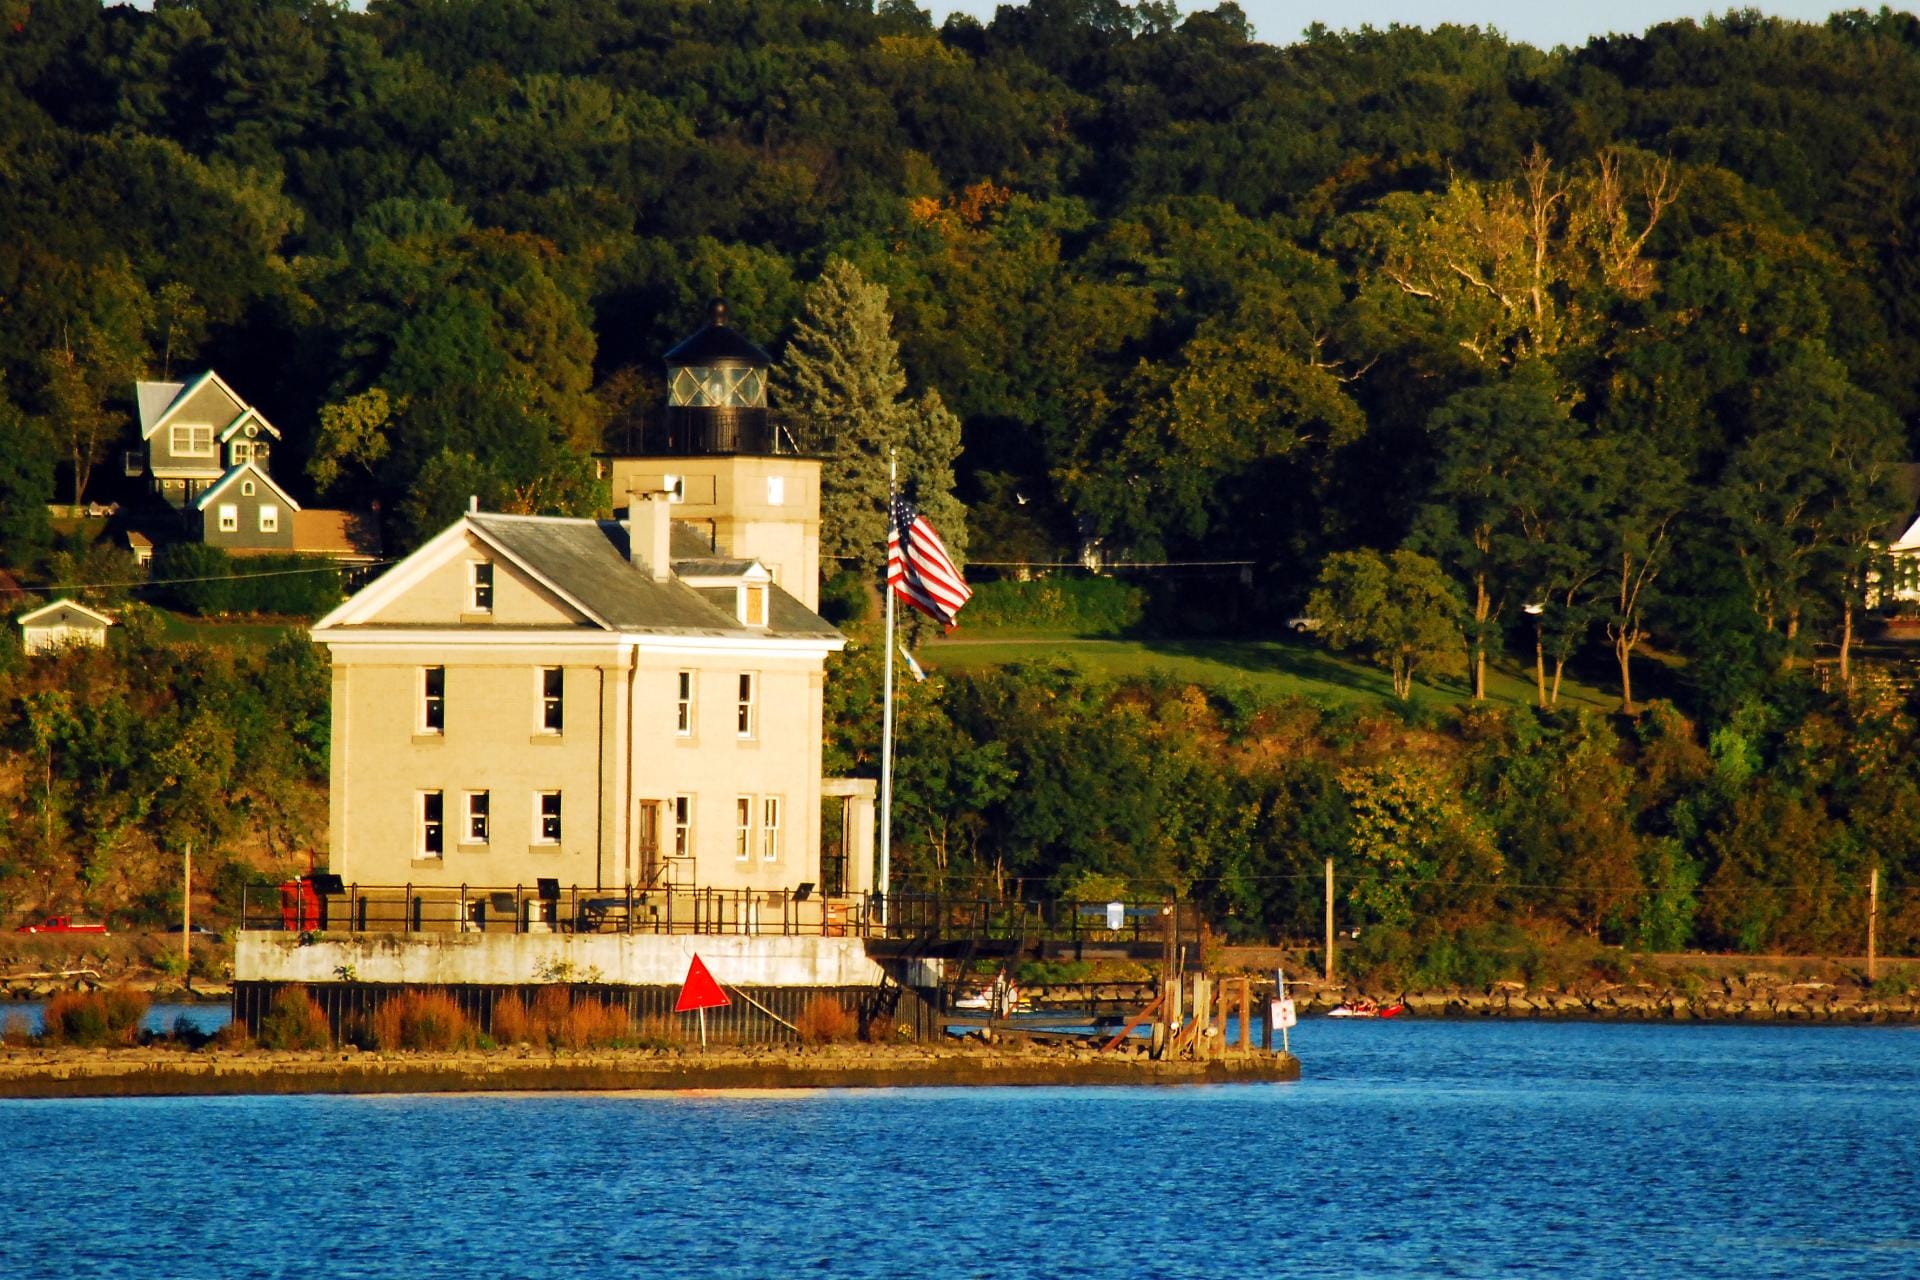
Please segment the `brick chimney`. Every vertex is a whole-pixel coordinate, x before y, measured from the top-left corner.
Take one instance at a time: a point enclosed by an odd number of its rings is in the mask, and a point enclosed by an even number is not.
[[[631,489],[628,494],[628,516],[630,562],[647,571],[655,582],[666,582],[671,576],[670,563],[671,515],[669,495],[666,491],[643,492]]]

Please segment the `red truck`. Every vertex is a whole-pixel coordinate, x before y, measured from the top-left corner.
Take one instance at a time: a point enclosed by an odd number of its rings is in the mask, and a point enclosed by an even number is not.
[[[46,933],[77,933],[104,934],[108,932],[107,927],[104,923],[75,923],[70,915],[57,915],[48,917],[37,923],[30,922],[16,927],[16,932],[29,934]]]

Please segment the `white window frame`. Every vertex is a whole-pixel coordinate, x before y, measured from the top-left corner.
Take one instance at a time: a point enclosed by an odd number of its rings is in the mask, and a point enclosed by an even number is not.
[[[277,504],[262,504],[258,509],[258,522],[259,532],[266,533],[277,533],[279,529],[279,509]]]
[[[695,809],[694,796],[686,794],[672,796],[671,813],[674,830],[673,857],[693,857],[693,833]]]
[[[737,738],[747,741],[756,737],[758,727],[757,710],[757,697],[759,690],[758,673],[744,672],[739,675],[736,722]]]
[[[170,428],[169,442],[171,454],[176,457],[217,457],[213,427],[209,424],[174,423]]]
[[[417,793],[416,807],[417,857],[421,860],[439,860],[445,856],[445,830],[444,791],[428,788]],[[433,811],[438,808],[437,817]]]
[[[763,796],[760,801],[761,823],[760,831],[762,860],[767,863],[776,863],[780,860],[781,846],[782,797],[777,796]]]
[[[445,666],[425,666],[420,669],[418,732],[423,735],[444,735],[446,694]],[[439,690],[436,694],[433,689],[435,672],[439,673]]]
[[[229,454],[229,465],[239,465],[253,460],[253,453],[254,447],[251,441],[232,441]],[[243,483],[243,491],[250,494],[252,490],[250,481]]]
[[[494,608],[496,577],[491,560],[469,561],[469,612],[479,614],[491,614]]]
[[[676,675],[676,737],[693,738],[695,729],[695,704],[697,689],[696,673],[691,670],[679,670]]]
[[[216,510],[218,531],[225,533],[237,532],[239,526],[238,505],[231,503],[219,503]]]
[[[486,845],[490,843],[490,791],[480,790],[465,792],[462,835],[461,843],[472,845]]]
[[[555,666],[536,668],[536,732],[546,736],[560,736],[564,733],[565,715],[565,667]],[[549,692],[548,681],[550,676],[558,676],[560,693]]]
[[[256,485],[253,480],[248,479],[241,482],[241,495],[244,497],[254,496],[256,492]]]
[[[736,849],[735,856],[737,862],[747,862],[751,860],[754,831],[755,797],[743,795],[736,797]]]
[[[533,844],[544,846],[557,846],[562,842],[564,834],[564,812],[561,790],[546,790],[533,792]],[[547,803],[549,799],[553,802],[551,815],[553,822],[552,835],[547,834]]]

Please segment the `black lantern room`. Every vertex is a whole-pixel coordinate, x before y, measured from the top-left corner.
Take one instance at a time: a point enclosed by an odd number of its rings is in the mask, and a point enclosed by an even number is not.
[[[645,450],[654,455],[779,454],[767,409],[767,381],[771,360],[765,351],[727,326],[727,306],[718,300],[711,305],[709,323],[665,354],[668,401],[663,419],[647,428]]]

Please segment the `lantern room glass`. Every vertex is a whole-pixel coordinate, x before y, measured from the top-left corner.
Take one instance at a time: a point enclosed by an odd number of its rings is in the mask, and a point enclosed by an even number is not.
[[[767,403],[764,370],[748,367],[710,366],[685,366],[673,370],[669,382],[669,405],[673,407],[726,408],[765,408]]]

